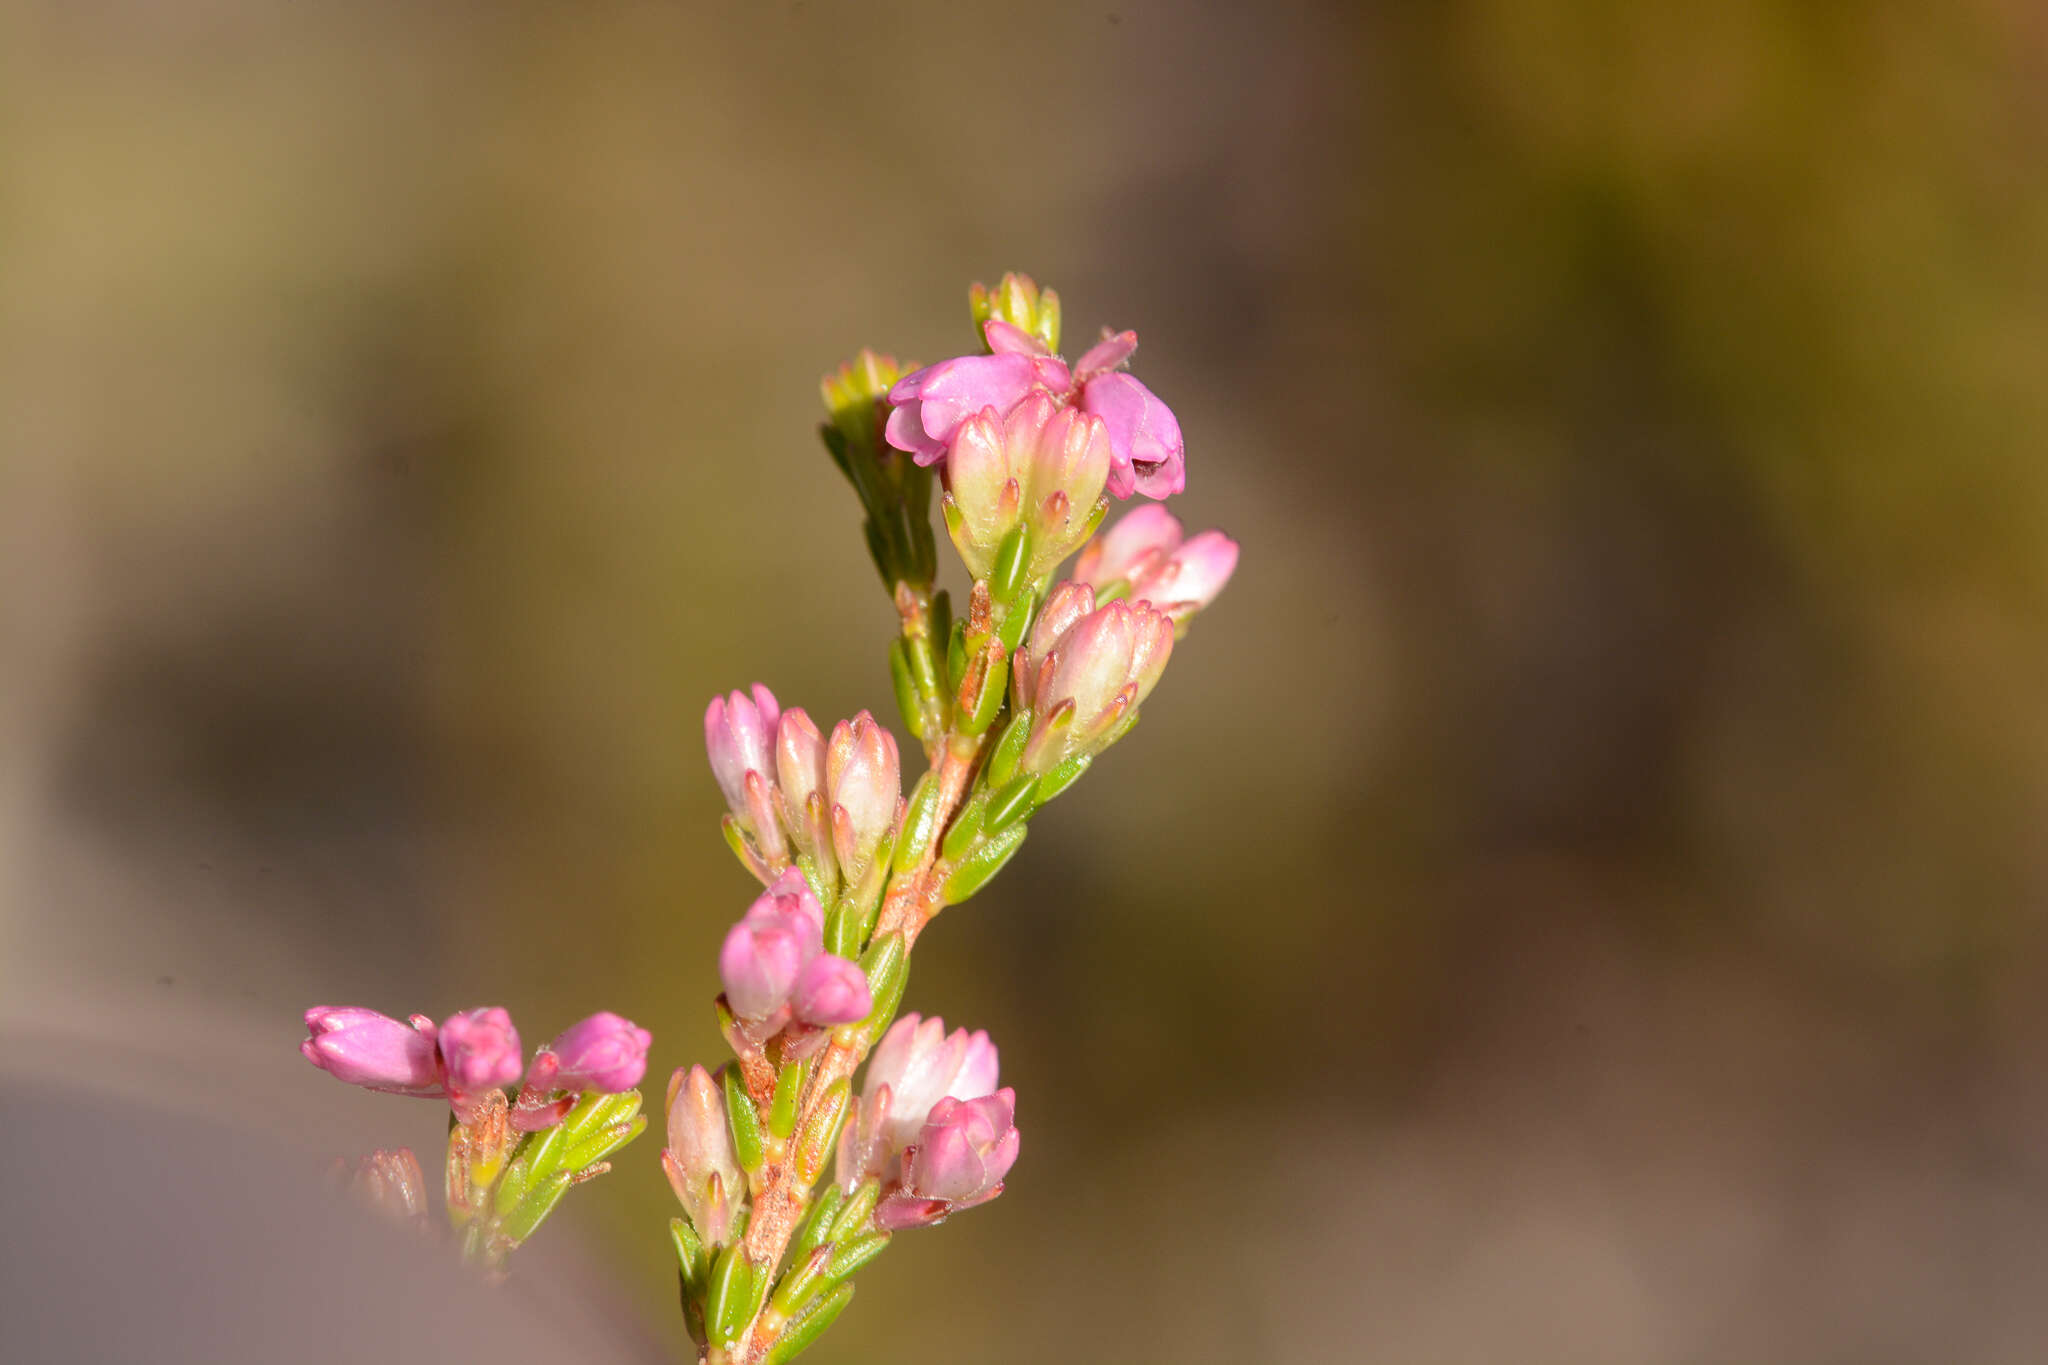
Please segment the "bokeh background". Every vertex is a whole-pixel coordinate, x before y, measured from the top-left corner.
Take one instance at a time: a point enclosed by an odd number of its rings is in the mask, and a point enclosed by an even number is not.
[[[760,679],[820,717],[887,707],[888,606],[860,548],[854,502],[814,440],[817,377],[863,344],[929,361],[967,348],[965,286],[1016,267],[1060,288],[1072,334],[1136,326],[1139,374],[1178,409],[1191,452],[1180,516],[1242,540],[1240,577],[1189,638],[1134,735],[1041,818],[1020,860],[921,944],[909,1003],[993,1031],[1021,1100],[1026,1152],[1003,1201],[892,1250],[818,1361],[1902,1362],[2039,1360],[2048,1331],[2048,436],[2048,20],[2032,0],[1682,5],[1528,0],[1380,4],[354,4],[10,2],[0,16],[0,934],[9,1062],[151,1111],[199,1107],[319,1163],[372,1139],[436,1146],[432,1108],[344,1092],[296,1059],[297,1011],[316,1000],[435,1012],[503,1002],[535,1040],[603,1005],[654,1029],[657,1071],[715,1057],[713,946],[750,891],[719,839],[699,720],[712,692]],[[613,1292],[641,1356],[683,1355],[663,1227],[672,1210],[650,1136],[549,1226]]]

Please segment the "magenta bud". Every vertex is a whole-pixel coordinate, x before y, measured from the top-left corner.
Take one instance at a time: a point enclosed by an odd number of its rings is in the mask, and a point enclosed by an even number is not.
[[[555,1089],[620,1093],[636,1088],[644,1076],[652,1033],[613,1013],[601,1011],[569,1027],[546,1049],[556,1060]]]
[[[496,1006],[460,1012],[447,1018],[440,1027],[439,1042],[450,1093],[459,1096],[470,1096],[513,1083],[523,1072],[523,1056],[519,1038],[507,1011]]]
[[[803,931],[789,919],[774,922],[749,916],[730,930],[720,950],[719,969],[729,1007],[737,1017],[747,1020],[764,1019],[785,1004],[805,964]]]
[[[361,1007],[316,1007],[305,1012],[304,1019],[309,1035],[299,1049],[308,1061],[346,1083],[381,1092],[432,1098],[445,1096],[434,1033]]]
[[[1020,1138],[1014,1123],[1015,1092],[1008,1088],[970,1100],[943,1099],[934,1106],[922,1128],[908,1170],[907,1191],[917,1197],[942,1200],[959,1208],[992,1199],[1017,1158]]]
[[[830,954],[820,954],[807,965],[798,978],[791,997],[793,1011],[798,1021],[822,1028],[864,1019],[873,1008],[871,992],[865,975],[857,964],[845,958]]]
[[[1112,463],[1106,486],[1111,495],[1123,500],[1136,492],[1158,500],[1180,492],[1185,488],[1184,447],[1179,423],[1170,409],[1139,381],[1127,373],[1116,372],[1093,377],[1083,386],[1080,403],[1083,410],[1101,418],[1107,427]]]

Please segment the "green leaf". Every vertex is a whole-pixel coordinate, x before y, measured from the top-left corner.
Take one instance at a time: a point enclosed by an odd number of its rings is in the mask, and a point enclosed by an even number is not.
[[[1029,815],[1035,806],[1038,780],[1034,775],[1027,774],[1015,779],[992,799],[983,823],[985,831],[991,835],[998,833],[1016,821]]]
[[[687,1219],[679,1217],[670,1219],[670,1232],[686,1292],[693,1292],[701,1286],[704,1275],[708,1267],[705,1245],[701,1237]]]
[[[632,1119],[600,1130],[569,1150],[563,1158],[563,1168],[572,1173],[582,1171],[597,1164],[641,1134],[646,1129],[647,1121],[645,1116],[636,1114]]]
[[[888,653],[889,669],[896,702],[905,725],[914,738],[925,739],[924,709],[916,679],[913,675],[907,643],[901,636],[891,642]]]
[[[950,862],[956,862],[965,857],[974,846],[982,831],[982,823],[988,804],[988,792],[984,789],[977,792],[961,810],[947,831],[941,846],[942,857]]]
[[[836,1183],[828,1186],[818,1198],[812,1210],[791,1244],[790,1256],[793,1261],[799,1261],[827,1239],[836,1216],[845,1202],[845,1196]]]
[[[791,1062],[784,1065],[778,1073],[776,1086],[770,1107],[768,1131],[778,1139],[786,1140],[793,1131],[797,1112],[797,1100],[808,1068],[804,1062]]]
[[[559,1158],[566,1142],[563,1124],[557,1124],[529,1138],[524,1149],[509,1166],[494,1192],[494,1209],[502,1216],[518,1204],[535,1180],[542,1178],[559,1168]]]
[[[853,1297],[855,1285],[847,1283],[816,1301],[800,1315],[792,1319],[764,1357],[764,1365],[784,1365],[810,1346],[829,1328]]]
[[[869,982],[873,1007],[863,1027],[872,1037],[892,1018],[905,990],[909,967],[909,955],[900,933],[891,933],[870,946],[860,959],[860,964]]]
[[[1092,755],[1080,754],[1066,760],[1040,778],[1037,787],[1037,800],[1040,805],[1049,802],[1070,787],[1092,764]]]
[[[739,1065],[727,1064],[721,1071],[731,1132],[739,1165],[751,1175],[761,1170],[765,1145],[758,1114],[741,1078]]]
[[[985,840],[956,867],[945,883],[943,894],[946,905],[958,904],[975,894],[1000,871],[1024,840],[1029,826],[1018,823]]]
[[[836,1248],[829,1242],[814,1248],[800,1256],[792,1257],[792,1267],[777,1286],[770,1300],[772,1309],[786,1318],[798,1314],[817,1290],[829,1287],[831,1282],[826,1276],[827,1269],[833,1261]]]
[[[992,602],[1005,605],[1013,601],[1025,583],[1025,573],[1030,557],[1030,535],[1027,527],[1020,523],[1007,533],[998,547],[988,580]]]
[[[830,1280],[837,1281],[849,1277],[886,1249],[892,1238],[888,1232],[876,1232],[868,1236],[837,1244],[837,1248],[825,1273]]]
[[[850,1080],[842,1076],[829,1087],[801,1122],[792,1142],[791,1166],[800,1188],[807,1190],[816,1180],[832,1150],[850,1101]]]
[[[1000,789],[1006,786],[1014,777],[1031,729],[1031,714],[1027,711],[1014,714],[1003,730],[990,756],[985,779],[987,785],[993,789]]]
[[[895,851],[893,863],[894,871],[907,872],[920,863],[936,831],[938,815],[938,786],[935,773],[927,772],[919,781],[909,799]]]
[[[714,1344],[728,1345],[736,1340],[753,1316],[753,1281],[756,1277],[741,1245],[736,1243],[722,1250],[714,1261],[706,1292],[706,1319]]]
[[[516,1207],[498,1221],[498,1232],[514,1245],[523,1244],[553,1210],[571,1183],[571,1171],[558,1170],[536,1182]]]
[[[834,1241],[846,1241],[870,1231],[869,1221],[880,1197],[880,1185],[878,1180],[871,1178],[863,1183],[844,1204],[834,1219],[827,1235]]]

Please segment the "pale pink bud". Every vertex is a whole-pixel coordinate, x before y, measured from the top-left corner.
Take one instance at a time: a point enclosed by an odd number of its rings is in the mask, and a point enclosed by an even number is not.
[[[424,1232],[428,1213],[427,1191],[424,1174],[414,1153],[408,1147],[393,1150],[379,1149],[361,1158],[348,1181],[349,1192],[365,1206],[395,1221],[414,1223]]]
[[[1081,389],[1081,409],[1104,419],[1113,459],[1106,486],[1111,495],[1123,500],[1136,492],[1159,500],[1185,489],[1184,448],[1180,425],[1171,410],[1137,379],[1119,371],[1090,378]]]
[[[675,1193],[699,1233],[710,1243],[722,1244],[730,1240],[732,1221],[746,1187],[732,1143],[722,1087],[702,1066],[676,1070],[670,1082],[667,1099],[667,1146],[662,1154],[663,1167]]]
[[[616,1014],[601,1011],[569,1027],[547,1049],[557,1060],[554,1087],[565,1090],[622,1093],[637,1087],[645,1073],[651,1033]]]
[[[1004,538],[1023,521],[1033,537],[1026,577],[1033,580],[1049,572],[1078,546],[1101,496],[1112,462],[1107,430],[1101,420],[1064,405],[1061,396],[1042,389],[1031,392],[1004,417],[991,406],[961,425],[947,460],[947,494],[943,507],[948,531],[971,574],[978,578],[990,572]]]
[[[458,1012],[443,1022],[439,1032],[439,1043],[450,1093],[458,1097],[467,1097],[510,1084],[519,1078],[524,1067],[520,1040],[507,1011],[497,1006]]]
[[[799,851],[815,860],[828,881],[835,873],[830,842],[829,802],[826,783],[826,740],[802,708],[784,710],[777,725],[776,768],[780,788],[783,818]]]
[[[754,684],[751,697],[738,691],[712,700],[706,711],[705,728],[707,751],[713,772],[735,821],[751,835],[772,863],[782,858],[785,846],[775,806],[776,763],[773,750],[780,709],[772,693],[765,686]]]
[[[440,1098],[446,1094],[436,1047],[436,1037],[430,1021],[424,1029],[361,1007],[316,1007],[305,1012],[304,1021],[309,1033],[300,1050],[308,1061],[346,1083],[377,1091],[419,1097]]]
[[[987,407],[1005,414],[1048,375],[1041,361],[1027,352],[960,357],[921,369],[901,379],[891,389],[887,398],[893,406],[884,431],[890,446],[910,452],[918,465],[930,466],[945,457],[962,424]]]
[[[863,1104],[871,1104],[883,1086],[889,1089],[888,1111],[876,1134],[892,1153],[910,1145],[933,1105],[943,1098],[969,1099],[992,1093],[998,1077],[998,1052],[985,1032],[961,1029],[947,1035],[942,1018],[921,1019],[917,1013],[907,1013],[888,1030],[870,1058],[863,1086]]]
[[[1110,333],[1105,327],[1101,341],[1084,353],[1075,364],[1073,372],[1077,382],[1085,383],[1122,367],[1138,347],[1136,331],[1127,330],[1121,333]]]
[[[1033,728],[1021,761],[1028,771],[1045,773],[1074,755],[1097,753],[1121,735],[1162,674],[1173,645],[1173,621],[1147,604],[1116,600],[1084,616],[1057,639],[1049,659],[1025,661],[1037,671],[1028,684],[1028,703],[1033,713]]]
[[[894,737],[864,710],[851,721],[835,725],[827,751],[827,780],[830,796],[834,849],[843,874],[850,881],[856,880],[896,821],[901,803],[899,752]]]
[[[1180,546],[1183,538],[1182,524],[1160,503],[1146,503],[1129,512],[1083,550],[1073,569],[1073,577],[1100,591],[1121,580],[1134,580],[1151,565],[1162,562]]]
[[[806,966],[796,982],[791,999],[793,1013],[800,1022],[822,1028],[864,1019],[873,1008],[871,992],[865,975],[857,964],[845,958],[830,954],[820,954]]]
[[[1216,530],[1207,530],[1184,542],[1165,559],[1154,564],[1132,581],[1131,597],[1148,602],[1178,621],[1188,618],[1212,602],[1232,576],[1240,553],[1237,543]]]

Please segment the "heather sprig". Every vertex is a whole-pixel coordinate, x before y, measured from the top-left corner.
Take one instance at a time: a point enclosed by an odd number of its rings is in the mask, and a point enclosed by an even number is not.
[[[1168,497],[1185,487],[1183,434],[1172,410],[1125,370],[1137,336],[1108,332],[1071,367],[1059,355],[1059,296],[1015,274],[969,296],[982,351],[914,369],[867,350],[824,381],[824,444],[862,503],[868,549],[898,615],[888,660],[899,714],[928,768],[903,794],[896,742],[866,711],[829,731],[761,685],[714,700],[706,714],[707,755],[727,803],[726,837],[742,863],[767,889],[725,937],[717,1014],[734,1059],[720,1070],[678,1069],[669,1087],[664,1167],[685,1213],[671,1222],[686,1321],[705,1365],[780,1365],[815,1341],[852,1299],[854,1275],[904,1233],[997,1198],[1021,1150],[1015,1091],[998,1087],[998,1053],[987,1037],[909,1013],[896,1020],[915,944],[934,917],[983,888],[1021,847],[1031,818],[1131,729],[1191,619],[1214,599],[1235,568],[1237,545],[1215,530],[1188,539],[1173,516],[1148,503],[1090,543],[1116,499]],[[942,521],[972,581],[963,614],[939,588],[929,505],[936,479]],[[1055,583],[1059,566],[1081,551],[1074,578]]]

